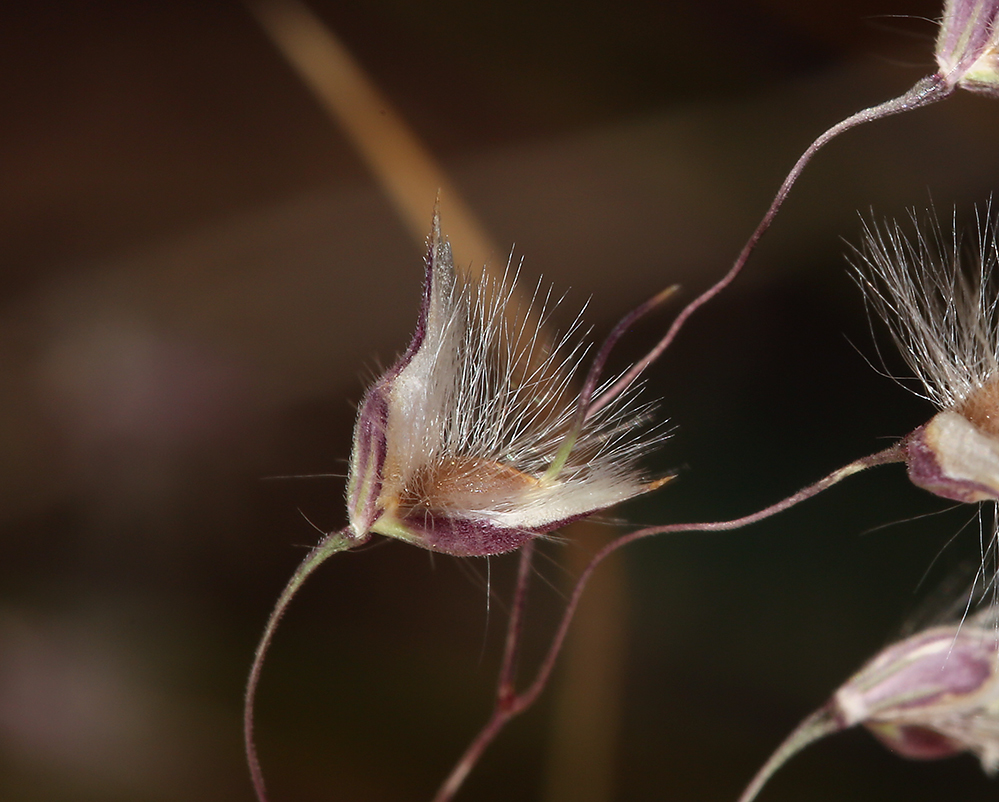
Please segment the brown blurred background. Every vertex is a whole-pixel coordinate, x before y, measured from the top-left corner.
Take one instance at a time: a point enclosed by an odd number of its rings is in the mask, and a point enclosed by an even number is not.
[[[0,57],[0,799],[15,801],[250,800],[241,742],[241,694],[256,640],[279,590],[318,533],[344,525],[343,480],[355,403],[369,377],[405,345],[418,303],[421,252],[362,163],[240,2],[96,2],[4,4]],[[499,245],[498,265],[514,245],[529,284],[540,274],[570,296],[556,316],[565,326],[582,303],[599,336],[630,306],[677,280],[689,298],[726,269],[799,152],[824,128],[855,110],[898,94],[931,69],[934,3],[918,0],[712,2],[420,2],[313,3],[436,156]],[[737,534],[674,537],[635,545],[629,552],[623,694],[609,800],[732,800],[783,735],[899,629],[941,578],[977,554],[975,525],[944,546],[972,516],[966,508],[871,532],[874,527],[942,509],[908,485],[900,468],[883,468],[778,519]],[[694,319],[648,380],[677,429],[653,467],[682,470],[680,480],[615,515],[632,524],[731,517],[759,508],[923,422],[931,410],[865,363],[881,361],[841,255],[860,232],[857,210],[890,217],[932,198],[941,210],[985,200],[999,179],[998,103],[968,96],[850,133],[817,158],[737,286]],[[274,800],[426,800],[489,710],[505,611],[499,598],[487,609],[485,583],[506,597],[514,560],[460,561],[382,542],[331,561],[305,588],[279,632],[261,684],[258,721],[260,755]],[[764,800],[994,800],[997,789],[968,757],[932,764],[904,763],[858,732],[811,747],[764,790]],[[502,735],[470,780],[462,800],[547,800],[551,696]],[[546,546],[529,621],[528,662],[555,622],[574,544]],[[669,313],[640,326],[618,354],[618,368],[663,330]],[[876,325],[889,372],[905,372]]]

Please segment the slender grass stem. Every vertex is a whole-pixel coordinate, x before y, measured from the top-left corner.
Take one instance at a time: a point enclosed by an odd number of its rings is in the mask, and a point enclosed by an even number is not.
[[[817,152],[835,137],[859,125],[925,106],[943,99],[953,92],[954,87],[937,73],[922,79],[901,96],[858,112],[833,126],[817,138],[801,155],[784,180],[773,199],[772,203],[729,270],[722,278],[693,300],[681,311],[664,336],[648,354],[632,366],[617,382],[590,405],[587,416],[594,414],[630,384],[667,349],[689,317],[733,282],[742,270],[759,241],[769,228],[791,189],[806,166]]]
[[[514,686],[517,660],[534,547],[533,541],[529,541],[521,550],[516,584],[506,636],[503,659],[498,679],[494,711],[486,725],[469,746],[442,785],[434,798],[435,802],[445,802],[453,797],[488,745],[505,724],[516,712],[517,695]]]
[[[808,745],[829,734],[839,731],[842,727],[831,710],[822,708],[805,719],[784,741],[761,768],[739,798],[738,802],[752,802],[769,779],[788,759]]]
[[[272,612],[257,647],[246,689],[244,708],[244,742],[254,790],[259,802],[267,802],[266,790],[254,740],[254,702],[264,660],[277,626],[291,600],[306,579],[327,559],[335,553],[346,550],[363,542],[352,536],[348,528],[327,535],[303,560],[286,586]]]
[[[508,658],[514,653],[520,632],[521,608],[524,602],[525,564],[523,556],[514,606],[508,631],[506,651],[496,702],[492,715],[470,744],[434,798],[434,802],[449,802],[461,787],[462,783],[490,743],[511,719],[528,709],[537,699],[546,686],[587,583],[599,564],[611,554],[627,544],[655,535],[698,531],[703,532],[735,530],[770,517],[815,496],[846,478],[869,468],[903,460],[903,448],[897,444],[889,448],[856,460],[786,498],[749,515],[726,521],[670,524],[643,528],[617,538],[596,553],[578,578],[549,649],[532,681],[522,693],[514,692]]]

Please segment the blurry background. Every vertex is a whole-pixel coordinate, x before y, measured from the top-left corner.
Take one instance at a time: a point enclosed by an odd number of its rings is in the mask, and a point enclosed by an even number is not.
[[[250,800],[241,739],[241,694],[256,641],[276,597],[317,533],[344,525],[343,482],[355,404],[367,380],[406,344],[417,306],[423,255],[360,160],[239,2],[97,2],[6,4],[0,37],[0,795],[5,801]],[[936,4],[925,0],[664,2],[405,2],[313,3],[448,171],[499,245],[498,265],[515,246],[529,284],[540,275],[570,295],[559,311],[564,326],[592,295],[586,317],[601,335],[630,306],[677,280],[688,298],[726,270],[799,152],[827,126],[862,107],[898,95],[931,69]],[[881,529],[874,527],[944,509],[891,466],[851,481],[788,514],[736,534],[676,536],[637,544],[627,552],[628,600],[616,643],[626,651],[610,799],[732,800],[785,734],[902,627],[945,576],[977,555],[977,530],[968,507]],[[752,511],[913,429],[932,411],[870,366],[882,364],[842,255],[861,231],[857,211],[891,217],[933,199],[942,213],[986,200],[999,178],[998,104],[964,94],[943,104],[851,132],[818,156],[737,285],[695,317],[648,379],[676,430],[653,467],[682,470],[676,483],[614,515],[632,524],[727,518]],[[258,723],[260,755],[273,800],[427,800],[489,711],[513,560],[461,561],[382,541],[329,562],[304,589],[279,631],[260,687]],[[765,800],[995,799],[996,788],[969,757],[919,765],[895,758],[860,731],[810,747],[764,790]],[[460,799],[546,800],[553,706],[549,694],[490,749]],[[539,579],[529,618],[528,662],[544,644],[563,599]],[[671,317],[667,311],[639,327],[618,353],[618,367],[653,342]],[[546,546],[541,578],[561,589],[574,544]],[[888,372],[905,372],[876,323]],[[486,577],[500,598],[486,611]]]

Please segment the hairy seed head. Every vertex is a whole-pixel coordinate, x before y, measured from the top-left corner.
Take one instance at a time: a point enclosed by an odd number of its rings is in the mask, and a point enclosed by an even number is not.
[[[987,774],[999,772],[999,635],[994,605],[959,623],[933,627],[887,646],[841,686],[824,706],[804,720],[780,745],[740,797],[738,802],[751,802],[774,772],[796,753],[819,738],[858,725],[864,726],[892,751],[906,758],[924,760],[943,758],[965,752],[976,754]]]
[[[578,338],[579,321],[549,348],[535,328],[510,323],[510,319],[544,319],[546,313],[509,316],[506,307],[513,303],[512,291],[488,283],[460,284],[455,276],[450,249],[435,216],[429,243],[423,301],[416,330],[407,351],[369,389],[360,405],[348,484],[348,507],[351,529],[358,539],[372,532],[406,540],[429,549],[464,556],[495,554],[515,549],[529,539],[659,486],[641,474],[636,461],[663,439],[662,430],[648,427],[651,406],[636,402],[634,390],[624,391],[602,406],[600,387],[593,397],[594,414],[578,416],[580,401],[575,379],[587,347]]]
[[[907,234],[899,224],[865,225],[864,247],[854,252],[855,275],[873,308],[884,319],[905,360],[921,384],[921,395],[938,407],[938,414],[906,438],[906,459],[912,482],[945,498],[966,502],[999,500],[999,332],[996,225],[988,210],[978,218],[978,239],[972,248],[963,248],[954,219],[946,233],[932,212],[923,221],[911,213],[912,234]]]

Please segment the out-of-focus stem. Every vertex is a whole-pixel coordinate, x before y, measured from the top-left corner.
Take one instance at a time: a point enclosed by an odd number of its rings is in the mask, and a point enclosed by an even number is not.
[[[448,238],[454,257],[455,268],[464,279],[478,282],[484,271],[493,281],[480,284],[487,295],[494,292],[504,298],[503,312],[510,332],[536,332],[537,347],[529,350],[521,368],[527,373],[543,364],[550,338],[540,320],[516,287],[503,288],[505,261],[496,266],[495,257],[500,252],[473,211],[434,156],[335,33],[300,0],[251,0],[250,6],[264,30],[334,122],[339,125],[389,198],[413,239],[422,248],[426,238],[430,210],[437,199],[442,199],[446,213]]]
[[[439,193],[446,201],[449,237],[455,256],[455,264],[460,271],[471,265],[481,266],[495,251],[485,230],[438,163],[340,40],[307,6],[297,0],[265,0],[252,3],[251,7],[264,29],[326,111],[344,131],[394,205],[416,243],[423,243],[427,233],[428,211]]]
[[[491,718],[470,745],[447,777],[434,798],[434,802],[446,802],[453,797],[488,745],[510,718],[517,714],[517,696],[514,685],[517,659],[533,555],[534,541],[528,541],[521,551],[516,584],[508,625],[502,662],[497,685],[495,706]]]
[[[615,792],[618,778],[619,739],[625,697],[630,626],[627,566],[620,552],[604,561],[599,572],[591,579],[561,653],[559,668],[549,691],[552,712],[548,733],[542,802],[610,802],[621,795]],[[607,541],[606,527],[592,520],[576,524],[568,567],[573,578],[581,573],[595,551]]]

